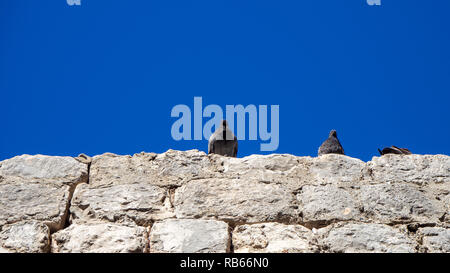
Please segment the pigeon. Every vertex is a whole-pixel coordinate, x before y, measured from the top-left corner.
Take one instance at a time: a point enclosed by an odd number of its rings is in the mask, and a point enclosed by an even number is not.
[[[383,150],[378,149],[380,155],[391,154],[402,154],[407,155],[412,154],[409,149],[405,148],[399,148],[395,146],[390,146],[392,147],[388,147],[381,149]]]
[[[329,134],[329,135],[328,139],[324,141],[320,147],[319,146],[318,155],[320,156],[324,154],[341,154],[345,155],[344,150],[339,141],[337,137],[337,133],[336,130],[331,130]]]
[[[223,120],[220,126],[211,136],[209,140],[208,149],[208,154],[217,154],[230,157],[236,157],[237,155],[238,145],[237,138],[229,128],[226,120]]]

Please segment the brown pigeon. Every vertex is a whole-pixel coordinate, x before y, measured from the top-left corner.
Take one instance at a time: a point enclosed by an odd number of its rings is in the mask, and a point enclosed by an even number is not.
[[[320,156],[324,154],[331,154],[329,153],[337,154],[341,154],[345,155],[344,150],[339,141],[337,137],[337,133],[336,130],[331,130],[329,134],[329,135],[328,139],[324,141],[320,147],[319,146],[318,155]]]
[[[390,146],[392,147],[387,147],[382,150],[378,149],[380,155],[391,154],[401,154],[406,155],[413,154],[406,148],[401,148],[394,146]]]

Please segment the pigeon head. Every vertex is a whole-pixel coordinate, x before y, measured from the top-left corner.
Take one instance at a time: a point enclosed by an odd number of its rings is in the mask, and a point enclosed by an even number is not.
[[[333,137],[337,138],[337,134],[336,129],[335,131],[334,129],[330,131],[329,137]]]
[[[223,128],[229,127],[228,126],[228,124],[226,120],[222,120],[222,123],[221,124]]]

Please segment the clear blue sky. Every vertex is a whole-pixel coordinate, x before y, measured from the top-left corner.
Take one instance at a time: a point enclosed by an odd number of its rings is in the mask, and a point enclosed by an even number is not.
[[[327,138],[330,129],[336,129],[347,155],[367,161],[379,153],[376,148],[393,145],[408,148],[418,154],[450,154],[450,0],[382,0],[382,6],[368,6],[365,0],[307,0],[303,1],[197,0],[164,1],[82,0],[82,6],[68,6],[65,0],[1,0],[0,5],[0,89],[1,95],[0,160],[23,154],[76,155],[83,153],[94,155],[106,152],[131,154],[143,151],[160,153],[170,148],[179,150],[196,149],[207,151],[207,141],[174,141],[169,131],[175,119],[170,117],[170,110],[177,104],[193,105],[193,96],[203,96],[203,104],[231,104],[280,105],[280,145],[276,152],[315,156],[320,143]],[[238,157],[259,152],[260,141],[240,141]]]

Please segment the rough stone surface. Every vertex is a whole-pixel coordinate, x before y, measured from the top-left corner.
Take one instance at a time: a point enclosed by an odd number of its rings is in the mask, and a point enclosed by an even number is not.
[[[208,179],[204,180],[194,180],[176,190],[174,199],[175,213],[177,218],[201,218],[218,219],[236,223],[245,222],[249,223],[253,222],[270,221],[285,221],[289,222],[297,219],[297,214],[294,195],[290,193],[287,189],[277,184],[266,183],[255,181],[236,179]]]
[[[364,253],[374,252],[381,253],[385,252],[394,253],[409,253],[416,252],[417,242],[396,228],[381,224],[377,224],[367,223],[363,224],[349,223],[344,224],[338,224],[331,227],[323,228],[318,231],[320,248],[325,252]]]
[[[217,156],[211,156],[214,161],[220,166],[223,176],[232,179],[254,180],[269,184],[282,184],[290,190],[293,191],[302,186],[302,178],[307,177],[307,163],[312,159],[308,158],[300,162],[298,158],[294,156],[286,154],[274,154],[265,156],[261,155],[253,155],[242,158],[237,158]]]
[[[437,227],[427,227],[419,229],[419,233],[422,238],[422,245],[426,252],[435,253],[450,253],[450,229],[441,228]]]
[[[364,211],[370,219],[385,223],[415,222],[426,223],[440,223],[442,218],[446,212],[444,205],[432,196],[422,191],[414,185],[397,183],[393,184],[387,183],[382,184],[370,185],[361,186],[360,195],[364,207]]]
[[[363,172],[365,165],[363,161],[343,155],[337,154],[326,154],[319,157],[313,158],[311,161],[309,178],[313,184],[333,184],[350,186],[354,183],[360,183],[363,178]]]
[[[170,217],[174,217],[165,189],[149,184],[141,183],[139,184],[130,184],[108,185],[97,187],[93,187],[87,184],[79,185],[75,191],[71,204],[70,212],[71,210],[72,221],[86,221],[94,219],[104,220],[112,222],[133,222],[140,225],[149,225],[151,221]]]
[[[256,180],[267,183],[274,183],[281,184],[292,191],[296,191],[304,185],[332,184],[343,183],[349,185],[360,181],[363,176],[363,172],[365,165],[363,161],[343,155],[333,154],[329,154],[314,158],[310,157],[298,157],[287,154],[275,154],[271,155],[253,155],[242,158],[214,157],[214,158],[223,169],[223,173],[225,177]]]
[[[157,222],[152,226],[150,234],[150,252],[179,253],[224,253],[229,251],[229,239],[228,226],[225,222],[210,220],[182,219],[169,219],[161,222]]]
[[[64,224],[66,214],[66,210],[68,206],[70,191],[69,186],[57,186],[43,183],[43,184],[34,182],[30,183],[0,184],[0,225],[9,223],[13,223],[25,220],[39,220],[45,222],[54,230],[60,229]]]
[[[206,154],[197,150],[191,150],[185,152],[170,150],[163,154],[145,153],[136,154],[132,156],[120,156],[109,153],[94,157],[91,164],[90,175],[90,184],[97,186],[103,184],[117,184],[144,183],[167,187],[178,186],[189,180],[197,178],[212,177],[214,168]]]
[[[343,155],[329,154],[318,157],[300,157],[288,154],[252,155],[242,158],[231,158],[214,154],[208,155],[198,150],[182,151],[170,150],[162,154],[140,153],[133,156],[106,154],[90,157],[83,154],[76,158],[58,156],[24,155],[0,161],[0,252],[147,252],[151,249],[155,252],[435,252],[449,252],[450,202],[450,157],[443,155],[385,155],[366,162]]]
[[[288,225],[277,223],[263,223],[265,224],[241,225],[236,227],[233,232],[232,239],[235,253],[299,253],[318,252],[318,248],[315,244],[313,233],[308,229],[300,225]]]
[[[0,234],[0,252],[13,252],[36,253],[42,253],[49,252],[50,248],[50,231],[47,225],[34,221],[27,221],[4,226]]]
[[[21,155],[0,162],[0,177],[4,178],[0,182],[1,183],[13,183],[17,181],[27,181],[25,182],[35,181],[40,183],[47,182],[53,182],[56,184],[61,184],[72,185],[81,182],[87,181],[87,165],[82,163],[71,157],[36,155]]]
[[[403,182],[414,183],[419,185],[433,183],[446,183],[448,188],[448,183],[450,183],[450,157],[445,155],[401,155],[389,154],[379,157],[373,157],[372,161],[368,162],[366,166],[371,176],[375,181],[386,182]]]
[[[361,207],[356,198],[351,193],[352,189],[345,189],[332,185],[325,185],[323,186],[304,186],[301,192],[296,196],[299,200],[304,222],[314,225],[325,225],[332,222],[348,220],[362,220]]]
[[[62,228],[66,218],[70,197],[75,186],[79,183],[87,181],[88,166],[78,161],[71,157],[50,156],[38,155],[34,156],[28,155],[23,155],[8,159],[0,162],[0,226],[26,220],[37,220],[42,221],[46,224],[54,231]]]
[[[97,223],[93,222],[89,224],[74,224],[63,230],[61,230],[52,235],[52,252],[59,253],[101,253],[105,252],[110,253],[140,253],[145,252],[147,248],[146,241],[146,229],[142,227],[132,226],[126,226],[109,223]]]

